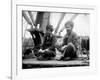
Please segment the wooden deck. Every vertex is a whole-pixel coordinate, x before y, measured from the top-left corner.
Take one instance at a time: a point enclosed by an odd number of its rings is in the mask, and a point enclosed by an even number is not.
[[[61,61],[53,60],[41,61],[34,59],[23,59],[22,63],[23,65],[23,69],[30,68],[38,68],[51,67],[68,67],[81,66],[89,66],[89,60],[75,59],[75,60]]]

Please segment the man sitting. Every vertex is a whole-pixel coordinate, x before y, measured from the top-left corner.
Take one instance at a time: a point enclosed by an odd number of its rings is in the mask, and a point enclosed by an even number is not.
[[[67,32],[65,36],[64,37],[62,45],[59,46],[58,50],[62,52],[63,55],[60,60],[65,60],[72,59],[77,57],[76,50],[77,52],[77,44],[76,46],[77,37],[76,33],[72,31],[74,26],[74,23],[71,21],[69,21],[65,23],[66,32]]]
[[[55,50],[55,45],[56,39],[54,35],[52,34],[53,30],[53,26],[51,25],[47,25],[46,29],[46,33],[44,35],[43,39],[43,43],[41,47],[41,49],[39,49],[37,59],[40,60],[49,60],[53,59],[56,55]]]

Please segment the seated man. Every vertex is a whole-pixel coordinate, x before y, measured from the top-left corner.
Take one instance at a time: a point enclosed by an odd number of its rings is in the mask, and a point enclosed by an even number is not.
[[[76,33],[75,33],[71,30],[73,30],[74,23],[71,21],[69,21],[65,23],[66,32],[67,32],[65,36],[64,37],[62,45],[59,45],[61,46],[57,49],[63,53],[63,55],[60,60],[65,60],[75,58],[77,57],[76,50],[77,52],[76,40],[77,42],[77,37]]]
[[[55,42],[56,40],[54,35],[52,34],[53,30],[53,26],[51,25],[47,25],[46,29],[46,33],[44,35],[43,39],[43,43],[40,50],[39,49],[37,59],[42,60],[48,60],[52,59],[56,56],[55,49]]]

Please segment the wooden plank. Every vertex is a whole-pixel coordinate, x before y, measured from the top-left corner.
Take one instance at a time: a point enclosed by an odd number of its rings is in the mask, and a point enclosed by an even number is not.
[[[90,64],[82,60],[77,60],[63,61],[51,60],[45,61],[41,61],[33,59],[26,59],[21,62],[24,64],[33,64],[46,65],[57,65],[55,66],[60,65],[58,66],[65,65],[86,65]]]

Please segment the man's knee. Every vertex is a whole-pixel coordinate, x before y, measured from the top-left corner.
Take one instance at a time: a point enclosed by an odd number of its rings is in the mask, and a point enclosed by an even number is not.
[[[70,42],[70,44],[69,42],[67,47],[70,48],[72,48],[75,52],[76,50],[74,44]]]
[[[69,43],[67,47],[65,49],[64,53],[64,57],[74,57],[76,54],[75,46],[71,43]]]

